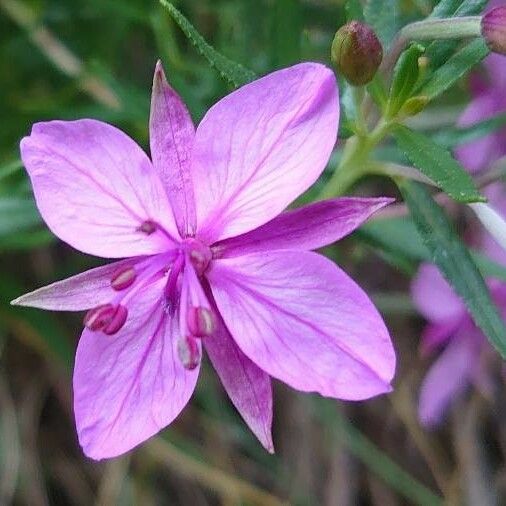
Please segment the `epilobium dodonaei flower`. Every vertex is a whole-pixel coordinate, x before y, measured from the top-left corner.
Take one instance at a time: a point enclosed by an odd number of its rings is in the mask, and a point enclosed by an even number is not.
[[[77,351],[74,373],[74,406],[79,439],[85,453],[96,460],[124,453],[168,425],[186,405],[196,385],[203,349],[207,353],[234,405],[264,446],[272,452],[271,426],[272,414],[271,375],[300,390],[342,399],[363,399],[389,391],[396,361],[387,329],[367,295],[331,261],[309,250],[334,242],[352,231],[390,199],[344,198],[320,202],[283,213],[283,209],[314,182],[325,167],[336,140],[339,115],[338,93],[333,73],[321,64],[305,63],[273,73],[235,91],[212,107],[196,130],[182,101],[167,83],[160,63],[155,70],[150,119],[151,160],[123,131],[91,119],[38,123],[21,143],[22,158],[31,179],[38,208],[51,230],[71,246],[90,254],[109,258],[130,257],[64,280],[17,299],[14,303],[55,310],[88,310]]]

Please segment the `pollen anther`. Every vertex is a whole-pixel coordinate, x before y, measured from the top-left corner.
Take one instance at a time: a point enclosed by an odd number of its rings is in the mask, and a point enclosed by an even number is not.
[[[196,338],[189,336],[181,338],[178,342],[177,347],[179,358],[183,366],[188,370],[192,370],[196,368],[199,364],[201,359],[201,353]]]
[[[188,329],[193,336],[198,337],[206,337],[210,336],[215,332],[216,326],[215,317],[213,313],[210,309],[203,307],[190,307],[187,314],[187,321]]]
[[[126,307],[122,305],[104,304],[92,309],[88,311],[83,320],[85,327],[92,331],[103,331],[105,334],[110,335],[114,334],[122,328],[126,321],[128,315],[128,311]]]
[[[111,287],[115,290],[120,291],[125,289],[131,286],[135,282],[137,274],[133,266],[128,266],[117,270],[113,275],[111,279]]]

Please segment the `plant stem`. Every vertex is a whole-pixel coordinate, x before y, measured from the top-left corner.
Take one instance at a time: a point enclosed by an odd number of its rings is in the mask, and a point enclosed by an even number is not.
[[[344,149],[343,156],[338,166],[325,186],[318,197],[318,199],[325,199],[341,195],[347,190],[359,179],[363,176],[368,173],[368,159],[370,154],[373,149],[387,134],[393,123],[382,119],[378,123],[372,132],[363,136],[356,135],[347,140]]]

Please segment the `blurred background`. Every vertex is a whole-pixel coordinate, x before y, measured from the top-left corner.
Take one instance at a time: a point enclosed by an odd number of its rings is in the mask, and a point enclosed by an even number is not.
[[[187,104],[195,121],[230,88],[196,51],[156,0],[0,0],[0,505],[54,505],[240,505],[394,505],[413,504],[498,504],[504,499],[506,435],[503,422],[506,404],[501,374],[494,374],[496,394],[487,398],[474,390],[461,397],[437,430],[422,429],[417,419],[417,398],[421,380],[432,360],[418,357],[419,337],[424,324],[410,303],[409,284],[417,265],[379,250],[372,233],[359,233],[326,250],[376,301],[389,326],[399,358],[393,394],[361,403],[342,403],[296,392],[275,382],[274,456],[265,452],[232,407],[208,362],[204,365],[195,395],[180,417],[167,430],[124,457],[99,463],[87,459],[79,449],[72,416],[71,373],[82,316],[10,307],[8,302],[22,293],[96,265],[97,261],[57,241],[42,223],[34,205],[29,183],[19,160],[18,141],[29,132],[33,122],[49,119],[97,118],[118,125],[147,149],[147,126],[152,75],[157,58],[162,58],[169,79]],[[336,0],[185,0],[174,3],[215,49],[261,74],[302,60],[328,61],[334,31],[345,22],[344,2]],[[427,128],[454,124],[468,98],[466,81],[419,120]],[[429,0],[399,0],[394,19],[398,26],[428,14],[436,2]],[[356,191],[362,195],[396,195],[394,187],[378,178],[364,181]],[[498,358],[491,357],[492,369],[499,371]]]

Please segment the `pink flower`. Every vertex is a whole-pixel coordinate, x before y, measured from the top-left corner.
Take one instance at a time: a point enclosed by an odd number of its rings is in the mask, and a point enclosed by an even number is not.
[[[387,329],[369,298],[345,273],[323,256],[307,251],[332,243],[349,233],[391,199],[341,198],[317,203],[279,214],[317,179],[325,167],[336,140],[340,110],[334,73],[320,64],[306,63],[272,73],[228,95],[210,109],[196,130],[183,103],[167,83],[160,63],[155,70],[150,119],[151,161],[127,135],[107,124],[92,120],[39,122],[21,143],[22,157],[32,182],[38,208],[53,233],[82,252],[109,258],[131,257],[47,286],[17,299],[14,303],[54,310],[89,310],[77,351],[74,374],[74,405],[79,442],[88,456],[97,459],[121,455],[170,424],[187,403],[196,385],[203,346],[236,408],[267,450],[273,451],[271,433],[272,411],[271,375],[297,389],[342,399],[364,399],[390,390],[396,361]]]

